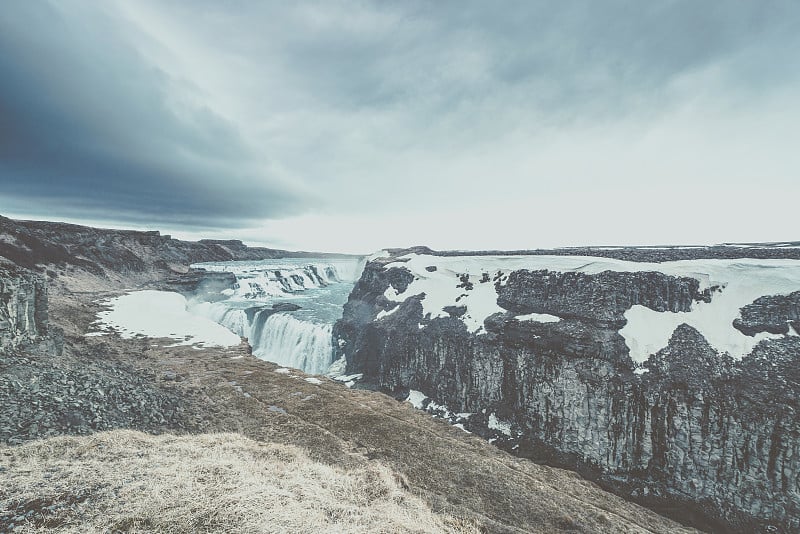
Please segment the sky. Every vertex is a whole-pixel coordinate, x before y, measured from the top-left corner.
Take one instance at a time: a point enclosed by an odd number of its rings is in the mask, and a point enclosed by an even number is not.
[[[0,214],[17,218],[68,221],[110,227],[160,230],[181,238],[232,238],[278,248],[366,253],[383,248],[422,245],[440,249],[514,249],[577,245],[678,244],[798,240],[800,181],[800,3],[794,0],[512,1],[340,1],[300,2],[229,0],[5,0],[0,7]]]

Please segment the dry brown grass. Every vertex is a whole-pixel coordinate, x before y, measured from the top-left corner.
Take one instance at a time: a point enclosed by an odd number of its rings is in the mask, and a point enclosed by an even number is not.
[[[217,532],[261,533],[266,532],[474,532],[472,527],[450,517],[434,514],[421,500],[402,488],[398,477],[387,467],[373,462],[364,467],[347,470],[312,461],[297,447],[252,441],[238,434],[207,434],[192,436],[154,436],[132,431],[112,431],[85,438],[58,437],[0,450],[0,510],[0,518],[29,513],[19,532]],[[7,520],[0,530],[10,527]]]

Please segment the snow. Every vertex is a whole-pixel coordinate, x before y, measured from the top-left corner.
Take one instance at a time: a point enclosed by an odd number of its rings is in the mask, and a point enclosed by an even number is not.
[[[530,314],[514,316],[517,321],[534,321],[542,323],[558,322],[561,321],[561,318],[550,314],[530,313]]]
[[[739,359],[748,354],[761,340],[780,338],[784,336],[764,332],[749,337],[733,327],[733,321],[739,317],[741,308],[764,295],[781,295],[800,290],[800,261],[790,260],[762,260],[740,259],[736,260],[695,260],[692,267],[695,275],[701,275],[709,281],[722,287],[721,291],[713,293],[711,303],[695,302],[690,312],[658,312],[639,305],[634,306],[624,314],[628,324],[619,332],[625,338],[632,359],[637,362],[643,362],[652,354],[665,347],[676,327],[684,323],[698,330],[714,348]]]
[[[400,307],[399,305],[389,310],[383,310],[378,313],[376,317],[377,321],[392,314],[397,311]]]
[[[155,338],[169,338],[177,341],[171,346],[188,345],[199,345],[205,347],[229,347],[238,346],[241,342],[240,337],[226,328],[209,319],[191,314],[187,310],[187,302],[184,296],[177,293],[149,290],[130,293],[104,302],[111,308],[98,314],[100,328],[112,329],[119,333],[122,338],[129,339],[139,335]],[[91,336],[102,335],[102,332],[91,332]]]
[[[401,295],[391,288],[383,294],[389,301],[402,302],[412,296],[426,294],[422,300],[423,314],[432,318],[449,316],[443,308],[450,306],[465,306],[467,310],[461,319],[472,333],[482,334],[483,322],[492,314],[506,311],[497,304],[495,280],[503,284],[509,273],[521,269],[598,274],[604,271],[629,272],[654,271],[677,277],[691,277],[698,280],[700,291],[716,286],[721,289],[713,293],[711,303],[695,302],[689,312],[657,312],[642,306],[634,306],[624,315],[628,322],[621,332],[635,361],[640,362],[665,346],[677,326],[684,322],[700,331],[714,348],[741,359],[761,340],[780,336],[764,333],[752,337],[746,336],[731,326],[742,307],[765,295],[781,295],[800,290],[800,261],[788,259],[701,259],[657,263],[637,262],[588,256],[438,256],[410,253],[385,267],[405,267],[415,278]],[[516,319],[553,322],[561,319],[550,314],[527,314]],[[461,274],[468,274],[473,290],[458,287]],[[490,281],[481,283],[482,273],[488,273]],[[432,273],[425,269],[432,265],[438,267]]]
[[[346,366],[347,364],[345,356],[341,356],[341,357],[332,363],[330,365],[326,373],[326,376],[335,379],[342,376],[346,371]],[[341,348],[343,340],[339,339]]]
[[[385,258],[390,256],[390,253],[386,250],[381,250],[375,252],[367,257],[366,260],[367,262],[371,262],[377,259],[381,258]]]
[[[424,409],[424,402],[429,398],[421,392],[416,390],[410,390],[409,395],[406,401],[416,408],[422,410]]]
[[[274,373],[281,374],[287,374],[287,375],[291,373],[291,370],[287,368],[279,368],[275,370],[274,369]]]
[[[502,421],[498,419],[495,413],[490,413],[488,420],[488,428],[495,430],[504,434],[510,437],[512,436],[511,424],[507,422]]]
[[[308,377],[304,379],[306,380],[305,381],[315,385],[321,385],[322,383],[323,382],[319,379],[314,377]]]

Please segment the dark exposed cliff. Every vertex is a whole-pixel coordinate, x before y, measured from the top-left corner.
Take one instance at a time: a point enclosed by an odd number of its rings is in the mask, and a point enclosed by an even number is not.
[[[399,303],[387,299],[387,291],[403,294],[416,275],[384,259],[368,263],[346,306],[343,319],[333,328],[350,373],[364,373],[366,382],[389,391],[419,390],[454,412],[473,413],[464,423],[468,429],[499,440],[508,449],[537,461],[574,468],[622,494],[704,528],[719,531],[797,531],[800,527],[800,423],[797,412],[800,395],[800,336],[762,340],[750,354],[738,361],[715,350],[697,330],[685,324],[675,329],[666,347],[653,355],[637,370],[619,330],[625,325],[624,312],[636,304],[661,312],[686,312],[697,302],[712,302],[719,288],[700,289],[697,279],[654,272],[614,272],[588,273],[517,270],[493,281],[502,312],[487,317],[481,334],[472,333],[460,319],[467,307],[452,306],[439,318],[425,313],[422,301],[432,295],[412,294]],[[744,308],[738,329],[749,335],[758,332],[786,333],[798,316],[795,294],[783,297],[765,297]],[[523,321],[515,317],[529,313],[559,316],[555,322]],[[461,278],[454,280],[466,293],[481,280]],[[509,424],[509,436],[496,431],[498,419]]]
[[[0,349],[12,347],[34,342],[46,335],[48,331],[47,288],[44,278],[26,270],[0,264]]]

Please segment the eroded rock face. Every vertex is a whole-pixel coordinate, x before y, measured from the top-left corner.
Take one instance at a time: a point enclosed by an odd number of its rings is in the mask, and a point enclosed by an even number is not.
[[[787,295],[774,295],[761,297],[741,310],[741,317],[734,322],[734,327],[746,334],[752,336],[761,332],[766,332],[774,334],[789,334],[791,327],[796,334],[800,334],[800,290]]]
[[[740,362],[715,350],[697,330],[685,324],[677,327],[667,345],[637,369],[618,330],[625,324],[624,311],[637,304],[669,312],[687,311],[696,302],[713,300],[714,289],[701,291],[696,280],[649,272],[556,273],[544,271],[514,271],[496,285],[499,306],[509,311],[488,316],[481,334],[470,333],[455,308],[442,317],[423,316],[422,295],[412,296],[399,303],[385,301],[385,290],[408,284],[414,274],[380,260],[368,263],[345,308],[343,319],[334,328],[339,354],[347,357],[347,373],[363,373],[372,386],[391,391],[419,390],[452,411],[473,413],[465,424],[469,430],[495,439],[508,450],[537,461],[573,468],[622,494],[698,526],[715,530],[754,531],[795,531],[800,528],[800,423],[797,412],[800,395],[800,336],[764,340]],[[563,319],[556,322],[521,321],[515,317],[527,313],[555,314]],[[786,303],[779,299],[772,323],[787,323]],[[499,419],[510,426],[510,436],[497,431]],[[774,310],[773,299],[755,303]],[[398,309],[378,320],[377,315],[394,307]],[[744,309],[743,319],[751,322],[752,311]]]
[[[40,275],[18,268],[0,266],[0,350],[33,342],[47,333],[48,322],[47,299],[47,287],[45,279]]]

